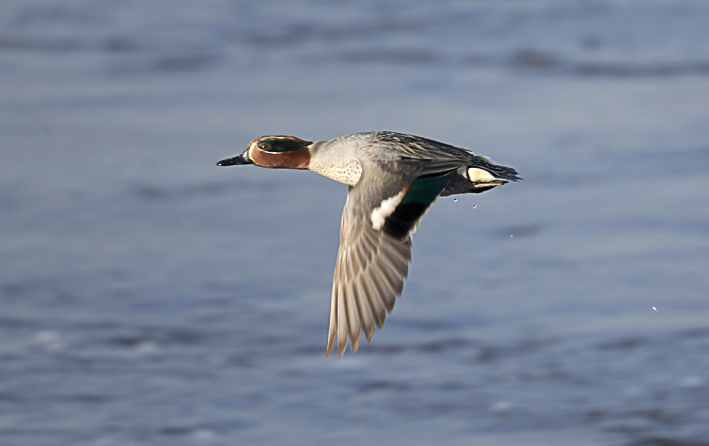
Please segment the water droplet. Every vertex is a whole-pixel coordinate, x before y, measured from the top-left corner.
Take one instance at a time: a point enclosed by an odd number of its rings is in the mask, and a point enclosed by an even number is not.
[[[473,205],[474,210],[476,207],[477,209],[477,205]]]
[[[510,234],[510,238],[513,238],[513,236],[514,235]]]
[[[459,200],[456,198],[455,197],[454,202],[457,202]]]
[[[656,313],[657,311],[657,310],[655,306],[653,306],[652,308]]]

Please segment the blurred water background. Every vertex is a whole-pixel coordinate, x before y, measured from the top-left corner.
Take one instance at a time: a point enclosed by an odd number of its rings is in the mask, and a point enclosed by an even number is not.
[[[709,5],[700,0],[379,1],[93,1],[3,0],[0,25],[0,445],[431,445],[562,445],[709,446]],[[468,148],[519,170],[525,181],[479,195],[439,199],[416,233],[410,277],[393,314],[371,344],[339,360],[325,357],[326,330],[340,216],[348,187],[309,172],[215,167],[215,161],[242,152],[250,139],[265,134],[292,134],[311,141],[378,129],[413,133]]]

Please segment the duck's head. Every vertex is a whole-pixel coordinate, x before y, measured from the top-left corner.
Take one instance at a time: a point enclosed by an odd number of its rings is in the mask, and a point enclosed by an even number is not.
[[[293,136],[262,136],[251,141],[246,151],[237,156],[219,161],[216,165],[225,166],[251,164],[269,168],[307,169],[310,162],[310,151],[309,147],[313,142],[303,140]]]

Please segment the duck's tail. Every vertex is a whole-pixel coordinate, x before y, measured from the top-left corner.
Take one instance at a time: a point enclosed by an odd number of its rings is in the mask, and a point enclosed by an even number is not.
[[[515,182],[522,179],[514,168],[509,167],[496,164],[486,157],[476,156],[464,165],[457,169],[450,177],[450,181],[446,188],[441,194],[441,196],[469,193],[480,193],[509,182]]]

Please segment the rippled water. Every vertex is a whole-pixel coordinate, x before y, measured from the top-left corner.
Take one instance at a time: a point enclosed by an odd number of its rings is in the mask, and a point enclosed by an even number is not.
[[[4,1],[0,31],[0,445],[387,444],[708,446],[709,442],[709,18],[705,1],[348,2],[321,1],[65,2]],[[371,343],[340,360],[325,357],[326,326],[340,215],[348,188],[311,173],[242,167],[216,168],[215,161],[241,152],[251,138],[264,134],[293,134],[313,141],[376,128],[414,133],[472,149],[518,169],[526,180],[477,196],[440,199],[416,233],[410,277],[393,313]]]

